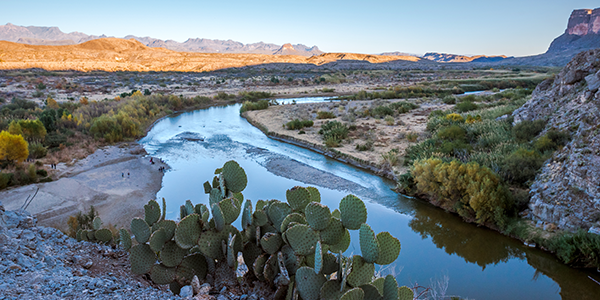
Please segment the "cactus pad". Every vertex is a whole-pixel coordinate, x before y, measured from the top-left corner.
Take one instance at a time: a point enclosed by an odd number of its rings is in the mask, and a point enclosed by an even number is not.
[[[277,256],[276,254],[272,254],[268,259],[265,264],[264,268],[263,273],[264,278],[269,282],[274,282],[275,278],[279,271],[278,267]]]
[[[288,229],[289,225],[293,222],[299,224],[308,224],[305,218],[302,214],[296,213],[290,213],[292,214],[287,215],[284,220],[283,220],[281,225],[280,232],[284,232]]]
[[[387,275],[384,280],[383,291],[383,299],[386,300],[397,300],[398,294],[398,285],[396,280],[393,275]]]
[[[364,299],[383,300],[382,297],[383,297],[377,288],[372,284],[366,284],[359,287],[364,291]]]
[[[89,230],[85,233],[87,233],[87,237],[89,241],[95,241],[95,231],[93,230]]]
[[[219,206],[223,215],[225,224],[230,224],[234,222],[238,217],[241,211],[241,205],[239,205],[237,199],[228,198],[227,199],[223,199],[220,203],[219,201]]]
[[[103,228],[105,229],[102,229],[95,231],[95,239],[101,242],[106,243],[110,242],[111,241],[113,237],[112,233],[109,229]]]
[[[320,193],[317,188],[313,187],[307,187],[306,189],[309,191],[310,195],[310,202],[316,202],[320,203],[321,201],[321,197]]]
[[[257,226],[263,226],[267,224],[268,222],[268,218],[266,213],[262,210],[259,210],[257,207],[257,209],[253,214],[253,224]]]
[[[186,215],[194,214],[195,210],[193,203],[188,198],[185,203]]]
[[[152,267],[156,261],[156,256],[150,247],[146,244],[139,244],[131,248],[130,254],[130,258],[131,266],[132,273],[140,275],[142,274],[149,273]]]
[[[235,253],[242,251],[243,247],[242,234],[238,231],[236,227],[232,225],[226,225],[221,233],[221,239],[225,241],[226,242],[228,242],[229,234],[230,234],[235,237],[234,242],[235,240],[234,247],[233,245]]]
[[[238,193],[244,190],[247,184],[247,177],[245,171],[241,168],[237,162],[233,161],[229,161],[224,164],[222,169],[222,173],[224,180],[225,178],[225,183],[228,189],[233,193]]]
[[[375,263],[378,257],[379,250],[379,246],[377,240],[373,231],[370,226],[366,224],[362,224],[360,228],[359,234],[360,244],[361,253],[364,260],[369,263]]]
[[[384,285],[385,279],[384,277],[381,277],[377,278],[370,283],[371,285],[375,286],[380,294],[383,295]]]
[[[332,213],[332,218],[336,218],[341,220],[341,214],[339,210],[340,209],[335,209]]]
[[[207,180],[203,185],[205,193],[208,194],[209,194],[212,189],[212,186],[211,185]]]
[[[200,280],[204,279],[208,271],[208,267],[206,262],[206,258],[200,253],[195,253],[185,257],[182,261],[177,270],[176,280],[182,283],[186,283],[182,285],[187,285],[192,279],[195,274]]]
[[[144,219],[149,226],[151,226],[160,219],[161,213],[160,207],[157,201],[153,200],[149,200],[148,204],[144,205],[145,217]]]
[[[234,247],[235,243],[236,235],[231,235],[231,233],[230,232],[227,242],[227,252],[226,254],[229,267],[234,268],[232,269],[237,269],[238,263],[238,259],[237,261],[238,255],[238,251],[235,251]]]
[[[315,273],[314,269],[307,267],[300,267],[296,272],[295,277],[298,291],[300,296],[305,300],[318,300],[320,295],[321,288],[325,284],[326,280],[324,276],[320,274]]]
[[[213,219],[215,226],[216,230],[219,231],[223,230],[223,229],[226,224],[224,215],[219,204],[217,203],[218,204],[214,204],[211,206],[213,217],[212,221]]]
[[[405,286],[401,286],[403,287],[399,287],[397,291],[397,300],[411,300],[414,298],[414,294],[412,290],[409,288]]]
[[[180,248],[174,241],[168,241],[164,246],[160,254],[160,259],[163,264],[168,267],[174,267],[180,264],[184,257],[188,253],[187,249]]]
[[[320,299],[323,300],[339,300],[344,293],[350,289],[346,286],[342,289],[341,290],[340,283],[338,280],[331,280],[326,282],[325,282],[320,291]]]
[[[248,226],[252,225],[252,203],[249,199],[244,203],[244,207],[242,211],[242,229],[246,229]]]
[[[361,256],[355,255],[352,260],[352,270],[346,279],[351,286],[356,287],[360,286],[364,284],[370,283],[374,275],[375,267],[373,263],[369,263],[364,260]]]
[[[150,238],[148,243],[150,247],[154,252],[158,252],[161,251],[167,241],[171,239],[167,239],[165,229],[163,228],[159,228],[158,230],[153,232]]]
[[[292,248],[288,245],[284,245],[281,249],[284,261],[284,264],[290,275],[291,274],[295,274],[295,273],[301,262],[300,257],[296,256]]]
[[[330,253],[324,253],[323,256],[323,268],[322,273],[326,275],[332,274],[338,270],[338,264],[334,255]]]
[[[157,223],[159,230],[160,228],[164,229],[166,235],[166,239],[169,240],[173,238],[178,224],[171,220],[163,220]]]
[[[269,206],[268,212],[268,216],[271,221],[273,225],[277,230],[278,232],[281,228],[281,225],[286,216],[292,213],[292,209],[291,208],[287,203],[279,202],[275,202],[270,205]]]
[[[138,242],[139,243],[143,243],[147,242],[150,236],[151,232],[150,228],[147,223],[143,220],[139,218],[134,218],[131,222],[131,230],[135,237]]]
[[[82,229],[78,229],[80,230],[77,230],[76,235],[76,239],[77,241],[81,241],[82,240],[81,235],[81,234],[83,230]]]
[[[323,253],[320,240],[319,242],[318,240],[315,248],[314,261],[314,269],[317,274],[320,273],[321,273],[323,266]]]
[[[291,189],[286,191],[286,197],[287,201],[292,209],[297,212],[303,212],[307,204],[311,202],[311,193],[307,189],[302,187],[296,186]]]
[[[335,218],[331,218],[329,224],[325,229],[320,231],[320,237],[322,242],[329,245],[334,245],[340,242],[344,236],[346,230],[343,226],[341,221]]]
[[[253,242],[250,242],[246,244],[245,243],[242,253],[244,261],[248,267],[253,267],[249,265],[254,262],[258,257],[259,256],[263,254],[263,250]]]
[[[213,188],[210,193],[209,196],[209,206],[211,206],[219,202],[223,199],[222,195],[219,189],[215,188]]]
[[[361,224],[365,223],[367,219],[367,211],[364,202],[360,199],[353,195],[348,195],[341,200],[339,206],[340,211],[341,215],[341,220],[344,226],[345,227],[351,230],[356,230],[360,229]]]
[[[254,273],[259,280],[265,280],[264,273],[263,274],[264,271],[265,265],[269,257],[269,255],[265,253],[265,254],[260,255],[254,262],[252,266],[253,268]]]
[[[342,300],[363,300],[365,295],[363,290],[362,289],[357,287],[349,290],[339,299]],[[376,300],[374,299],[367,299],[370,300]]]
[[[379,255],[376,261],[377,264],[384,265],[390,264],[394,262],[397,258],[399,254],[401,249],[401,245],[399,240],[391,235],[389,232],[382,232],[378,234],[376,238],[379,246]]]
[[[157,264],[159,265],[154,265],[151,270],[151,278],[154,283],[161,285],[165,284],[169,284],[174,281],[176,272],[176,268],[172,267],[167,267],[161,264]]]
[[[201,227],[199,221],[199,216],[195,213],[187,216],[177,224],[177,227],[175,231],[175,241],[179,247],[184,249],[188,249],[196,245],[200,236],[201,232]]]
[[[99,217],[95,217],[92,222],[92,226],[93,230],[99,230],[101,228],[102,222],[101,218]]]
[[[314,253],[313,247],[317,244],[318,236],[316,232],[312,230],[309,226],[301,224],[297,224],[289,228],[286,232],[286,237],[290,245],[294,251],[298,255],[310,255]]]
[[[276,253],[280,248],[283,243],[283,241],[281,237],[278,233],[274,233],[268,232],[270,233],[267,233],[261,238],[260,243],[262,247],[267,253],[272,254]]]
[[[215,231],[209,231],[203,232],[198,241],[198,245],[203,255],[209,258],[214,259],[219,259],[223,257],[223,253],[221,248],[222,242],[221,234]]]
[[[120,244],[123,249],[127,251],[131,248],[132,244],[131,238],[129,232],[125,229],[120,229],[119,232],[119,238]]]
[[[326,206],[322,204],[316,202],[312,202],[307,205],[305,209],[305,213],[306,219],[311,228],[318,231],[326,229],[330,222],[331,216],[330,209]]]
[[[331,245],[329,250],[332,252],[337,253],[341,251],[344,252],[348,249],[349,246],[351,241],[349,232],[346,228],[342,231],[344,232],[340,240],[337,244]]]

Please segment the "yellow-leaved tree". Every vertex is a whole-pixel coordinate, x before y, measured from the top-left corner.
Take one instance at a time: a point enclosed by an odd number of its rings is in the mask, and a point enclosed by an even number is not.
[[[49,96],[48,96],[46,100],[46,104],[48,108],[54,109],[58,109],[59,107],[59,106],[56,100],[55,100]]]
[[[29,155],[28,144],[21,135],[17,135],[11,134],[5,130],[0,133],[0,160],[7,160],[11,162],[15,161],[20,162],[24,161]]]

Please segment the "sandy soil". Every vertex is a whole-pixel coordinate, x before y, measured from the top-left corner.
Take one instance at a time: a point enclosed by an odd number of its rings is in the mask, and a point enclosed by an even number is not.
[[[129,223],[132,218],[143,215],[143,207],[149,200],[154,199],[162,184],[163,173],[158,171],[158,167],[167,166],[157,161],[153,166],[149,161],[149,157],[144,157],[145,151],[137,144],[112,146],[99,149],[93,154],[72,164],[67,165],[63,163],[58,164],[55,175],[59,179],[52,182],[29,185],[6,190],[0,192],[0,198],[8,211],[21,208],[27,198],[39,190],[27,210],[38,218],[40,225],[49,226],[65,231],[67,227],[68,216],[74,215],[79,211],[87,211],[92,204],[97,209],[105,225],[111,224],[117,227],[124,227],[129,228]]]
[[[318,132],[323,124],[333,120],[356,125],[357,129],[350,132],[349,137],[335,150],[354,158],[375,164],[383,170],[390,169],[396,175],[403,174],[408,170],[402,164],[402,158],[407,147],[423,139],[426,129],[427,117],[431,111],[439,109],[448,109],[450,106],[437,102],[419,103],[420,107],[409,112],[395,116],[391,126],[382,119],[370,117],[361,117],[351,113],[351,109],[358,112],[383,103],[382,101],[367,100],[369,101],[350,101],[271,106],[267,110],[251,111],[244,113],[245,117],[263,130],[268,130],[269,134],[285,139],[289,137],[304,144],[311,149],[315,146],[324,146],[322,137]],[[314,127],[304,128],[305,134],[299,134],[299,130],[287,130],[284,125],[294,119],[314,120]],[[392,166],[386,164],[381,155],[387,153],[393,149],[398,149],[398,162]],[[329,111],[338,116],[334,119],[316,119],[317,111]],[[356,149],[357,145],[364,145],[369,140],[373,141],[372,151],[360,151]],[[410,141],[406,138],[409,133],[418,135],[417,140]],[[389,103],[401,100],[388,100]]]

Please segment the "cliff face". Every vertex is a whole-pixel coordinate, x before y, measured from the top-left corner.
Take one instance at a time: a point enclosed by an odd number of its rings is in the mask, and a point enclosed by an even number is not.
[[[557,151],[543,168],[530,188],[530,216],[535,220],[554,224],[561,228],[573,231],[579,228],[590,229],[594,232],[600,232],[600,66],[600,49],[583,51],[575,56],[554,79],[543,82],[537,87],[529,101],[513,113],[515,121],[543,119],[548,121],[546,130],[553,128],[569,132],[573,138],[565,147]]]
[[[469,56],[453,54],[441,53],[430,52],[425,54],[422,58],[438,62],[496,62],[501,61],[509,57],[503,55],[499,56],[484,56],[486,55]]]
[[[578,51],[597,48],[600,48],[600,8],[594,9],[582,9],[573,11],[569,19],[567,27],[564,34],[556,38],[551,44],[547,53],[565,52]]]

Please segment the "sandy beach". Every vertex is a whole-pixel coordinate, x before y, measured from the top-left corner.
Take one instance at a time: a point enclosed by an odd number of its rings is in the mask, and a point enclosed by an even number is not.
[[[149,200],[154,199],[162,184],[163,173],[158,171],[159,167],[166,165],[157,160],[152,164],[141,146],[135,143],[104,147],[97,150],[92,154],[85,158],[68,165],[60,162],[54,175],[58,179],[52,182],[35,184],[8,189],[0,192],[0,198],[7,210],[15,210],[21,208],[28,196],[33,195],[39,187],[39,191],[26,210],[38,218],[40,225],[55,227],[66,232],[68,217],[80,211],[88,211],[91,204],[96,208],[103,221],[105,226],[112,225],[118,228],[122,227],[129,228],[130,219],[143,215],[143,207]]]

